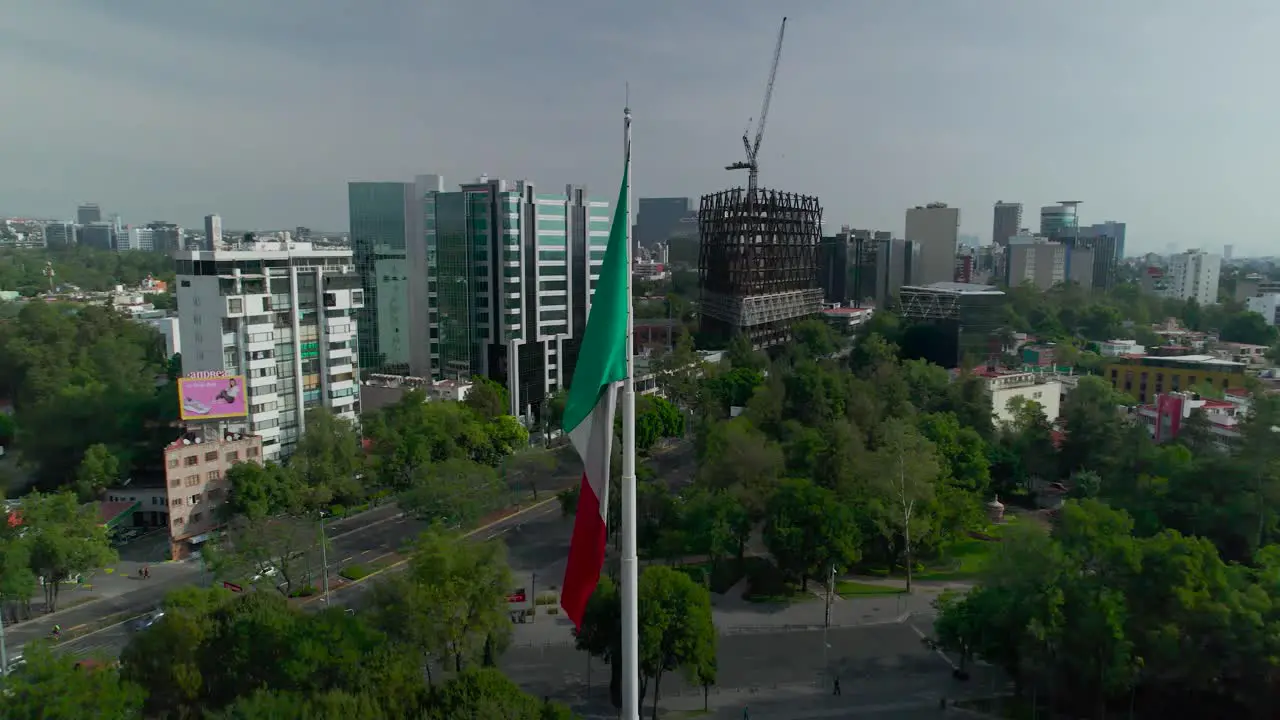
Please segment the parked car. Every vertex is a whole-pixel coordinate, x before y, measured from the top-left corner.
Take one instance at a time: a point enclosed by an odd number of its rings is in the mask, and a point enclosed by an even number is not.
[[[254,583],[265,578],[272,578],[278,574],[278,570],[273,566],[269,564],[261,564],[251,579]]]

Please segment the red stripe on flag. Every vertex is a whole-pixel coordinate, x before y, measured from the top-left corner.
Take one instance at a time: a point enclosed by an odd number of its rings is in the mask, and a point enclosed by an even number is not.
[[[597,586],[604,559],[606,546],[606,529],[598,498],[591,486],[588,476],[584,473],[581,483],[572,537],[564,580],[562,585],[561,605],[566,615],[580,630],[588,601]]]

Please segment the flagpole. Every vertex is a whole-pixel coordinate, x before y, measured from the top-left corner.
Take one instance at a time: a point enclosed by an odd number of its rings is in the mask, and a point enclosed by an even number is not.
[[[634,265],[631,214],[631,114],[628,98],[624,112],[625,191],[626,207],[616,211],[624,212],[627,266],[626,379],[623,387],[622,426],[621,530],[622,536],[621,579],[622,619],[622,719],[627,720],[640,720],[639,680],[640,676],[639,657],[638,578],[636,500],[634,352],[634,304],[632,290],[632,280]]]

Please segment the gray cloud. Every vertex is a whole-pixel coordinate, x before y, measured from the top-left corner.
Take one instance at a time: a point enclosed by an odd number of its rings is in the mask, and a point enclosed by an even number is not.
[[[221,211],[229,226],[345,226],[345,183],[352,179],[407,179],[417,172],[442,172],[451,183],[483,173],[531,179],[548,186],[584,181],[601,197],[612,197],[619,173],[623,84],[630,81],[636,120],[635,192],[650,195],[698,194],[744,181],[721,168],[740,157],[740,131],[758,110],[778,20],[789,13],[788,38],[761,158],[763,183],[822,196],[828,223],[901,230],[905,207],[938,199],[962,207],[964,230],[986,236],[995,199],[1023,201],[1031,209],[1061,199],[1083,199],[1085,220],[1128,220],[1132,247],[1162,251],[1167,243],[1267,251],[1278,212],[1269,198],[1280,160],[1270,137],[1277,109],[1269,72],[1279,58],[1267,31],[1280,19],[1280,6],[1265,2],[1168,0],[1160,3],[896,0],[892,3],[816,0],[794,3],[723,0],[603,3],[586,0],[387,0],[223,0],[213,3],[136,0],[118,3],[42,0],[0,13],[0,167],[0,211],[69,217],[78,201],[95,200],[134,223],[160,217],[193,224],[204,212]]]

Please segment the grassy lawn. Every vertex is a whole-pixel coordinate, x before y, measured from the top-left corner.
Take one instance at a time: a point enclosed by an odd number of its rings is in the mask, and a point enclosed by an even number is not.
[[[905,593],[905,587],[896,587],[850,581],[839,581],[836,585],[836,594],[845,598],[882,596],[896,595]]]
[[[914,579],[939,581],[972,579],[980,575],[986,568],[991,558],[1000,546],[1000,539],[1009,528],[1020,524],[1016,516],[1007,516],[1004,524],[991,526],[984,534],[993,539],[985,539],[977,537],[967,537],[950,543],[942,549],[943,561],[913,575]]]

